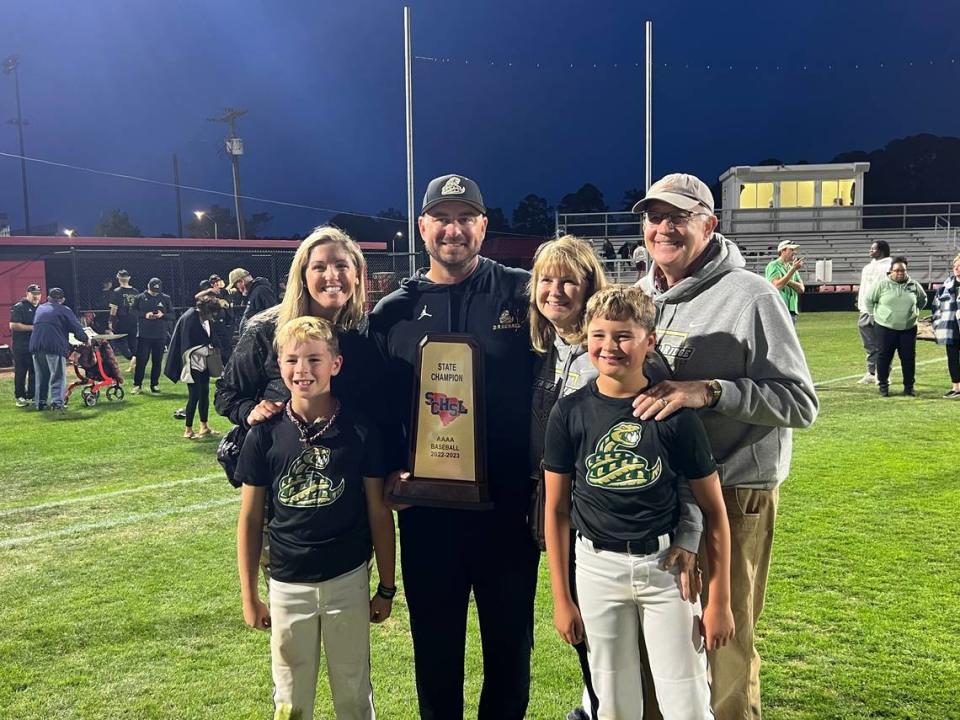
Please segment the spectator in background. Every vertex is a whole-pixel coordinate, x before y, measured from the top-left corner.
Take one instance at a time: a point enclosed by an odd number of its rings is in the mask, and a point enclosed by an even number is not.
[[[960,323],[958,323],[958,287],[960,287],[960,254],[953,259],[952,269],[934,298],[933,311],[933,325],[937,343],[945,345],[952,388],[942,396],[949,399],[960,399]]]
[[[240,291],[246,299],[246,306],[240,321],[240,333],[242,334],[246,325],[252,317],[264,310],[278,304],[276,296],[268,280],[262,277],[255,278],[246,270],[242,268],[236,268],[229,273],[229,282],[226,288],[229,292],[235,288]]]
[[[201,281],[198,293],[194,296],[196,301],[204,297],[212,297],[218,301],[221,311],[213,321],[213,334],[217,338],[224,365],[228,362],[233,347],[234,313],[229,293],[225,290],[225,283],[218,275],[214,274],[207,280]]]
[[[647,264],[647,254],[643,244],[638,242],[632,253],[632,260],[638,275],[642,276],[646,272]]]
[[[106,332],[109,326],[110,314],[109,309],[113,296],[113,279],[107,278],[101,282],[101,290],[94,308],[94,321],[92,324],[94,328],[98,333],[102,333]]]
[[[632,244],[628,241],[624,241],[618,251],[618,255],[620,259],[625,260],[630,260],[632,252]]]
[[[208,426],[209,394],[210,380],[219,376],[219,369],[212,368],[209,358],[215,349],[220,349],[219,340],[213,330],[216,320],[223,312],[218,298],[207,295],[197,300],[195,308],[190,308],[179,318],[173,332],[164,373],[173,383],[184,381],[188,389],[188,402],[184,411],[185,427],[183,437],[189,439],[218,434]],[[200,428],[198,432],[193,431],[194,414],[199,413]]]
[[[873,316],[868,312],[866,298],[876,283],[886,278],[891,264],[889,244],[885,241],[880,240],[872,243],[869,253],[871,260],[862,270],[857,300],[857,304],[860,314],[858,320],[858,327],[862,342],[867,358],[866,374],[859,380],[857,384],[877,384],[877,358],[879,349]]]
[[[24,298],[11,307],[11,320],[9,325],[12,338],[12,351],[14,366],[14,394],[16,407],[27,407],[34,398],[36,374],[30,349],[30,342],[36,309],[41,296],[40,285],[32,284],[27,287]]]
[[[108,327],[111,333],[120,334],[126,336],[110,342],[115,352],[121,354],[132,362],[126,372],[133,372],[136,363],[135,354],[136,348],[137,318],[132,308],[140,292],[131,285],[129,272],[122,268],[117,274],[118,287],[112,291],[112,297],[109,303],[110,318]]]
[[[38,307],[35,313],[29,348],[33,356],[36,379],[35,404],[37,410],[49,409],[60,411],[64,409],[66,357],[72,352],[68,334],[73,333],[78,342],[90,345],[89,338],[72,310],[64,305],[65,295],[61,288],[51,288],[46,302]]]
[[[915,358],[918,311],[927,305],[926,291],[907,275],[907,261],[905,257],[899,256],[892,260],[889,277],[875,284],[866,298],[867,311],[874,316],[876,326],[879,349],[877,361],[877,376],[879,393],[883,398],[889,395],[889,378],[894,352],[898,354],[902,369],[904,396],[915,396]]]
[[[610,239],[606,238],[604,241],[602,248],[602,254],[605,261],[605,267],[608,272],[613,272],[615,268],[616,252],[615,248]]]
[[[770,262],[765,268],[765,276],[778,290],[787,307],[794,325],[796,325],[799,308],[799,296],[806,289],[798,270],[803,266],[803,260],[797,255],[798,245],[787,240],[780,242],[777,248],[778,256],[776,260]]]
[[[147,290],[136,297],[134,309],[138,322],[137,337],[137,360],[135,369],[133,394],[141,394],[147,359],[151,360],[150,392],[156,394],[160,393],[159,382],[168,321],[173,319],[173,304],[171,298],[162,292],[162,284],[159,278],[154,277],[149,280]]]

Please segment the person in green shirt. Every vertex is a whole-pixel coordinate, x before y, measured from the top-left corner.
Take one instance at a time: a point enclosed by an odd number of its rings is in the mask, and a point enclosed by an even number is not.
[[[778,249],[778,257],[767,265],[765,271],[765,276],[780,292],[795,326],[797,321],[799,296],[805,289],[799,270],[803,265],[803,260],[797,255],[798,245],[787,240],[779,242]]]
[[[874,285],[865,299],[869,313],[875,318],[879,348],[877,363],[878,393],[883,397],[889,397],[889,379],[892,360],[895,352],[900,358],[904,390],[903,395],[915,396],[914,384],[915,378],[917,321],[919,311],[927,305],[927,293],[921,285],[907,275],[907,258],[900,256],[893,259],[888,276]]]

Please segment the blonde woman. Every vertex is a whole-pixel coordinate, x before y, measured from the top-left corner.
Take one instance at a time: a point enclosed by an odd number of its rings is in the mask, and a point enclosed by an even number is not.
[[[273,343],[275,330],[291,319],[309,315],[327,320],[336,328],[342,353],[345,359],[343,371],[333,380],[333,390],[345,406],[369,407],[367,402],[376,398],[376,378],[383,376],[377,369],[379,356],[373,343],[367,338],[366,293],[366,264],[359,246],[349,235],[334,227],[320,225],[302,242],[292,260],[283,302],[250,318],[217,386],[215,404],[217,412],[237,425],[247,428],[270,419],[284,408],[290,394],[282,382]]]

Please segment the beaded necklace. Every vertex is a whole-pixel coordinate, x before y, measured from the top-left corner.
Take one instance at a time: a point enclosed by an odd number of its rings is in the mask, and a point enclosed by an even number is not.
[[[288,417],[297,429],[300,436],[301,443],[305,447],[310,447],[332,427],[340,411],[340,403],[337,399],[332,413],[328,420],[321,426],[318,427],[315,422],[308,425],[298,418],[291,408],[292,403],[287,402],[286,411]]]

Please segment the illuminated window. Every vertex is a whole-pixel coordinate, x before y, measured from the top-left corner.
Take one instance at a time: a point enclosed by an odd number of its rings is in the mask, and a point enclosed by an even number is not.
[[[853,205],[854,197],[854,180],[850,179],[848,180],[826,180],[822,182],[821,206],[848,206]]]
[[[742,209],[749,209],[768,208],[773,207],[774,183],[748,183],[741,186],[740,199],[739,207]]]
[[[815,181],[790,181],[780,183],[780,207],[784,208],[803,207],[813,207],[815,195]]]

